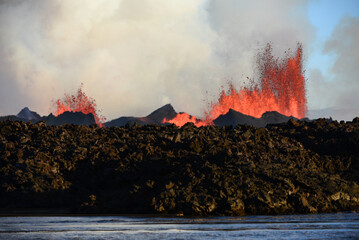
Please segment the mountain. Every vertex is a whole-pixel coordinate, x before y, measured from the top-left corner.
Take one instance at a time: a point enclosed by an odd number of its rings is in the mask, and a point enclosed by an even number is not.
[[[285,123],[289,121],[289,120],[293,118],[297,121],[297,119],[291,116],[286,116],[275,111],[271,111],[263,113],[261,117],[262,118],[257,118],[247,115],[243,114],[232,109],[231,109],[225,114],[220,116],[216,119],[213,121],[216,125],[221,126],[231,125],[234,126],[241,124],[241,125],[246,124],[257,127],[264,127],[268,124],[274,124]]]
[[[57,117],[52,114],[51,114],[47,117],[46,117],[45,121],[47,125],[52,125],[59,126],[63,124],[85,125],[87,126],[89,125],[96,124],[93,114],[89,113],[90,114],[85,114],[81,112],[71,112],[67,111],[63,113],[57,116]]]
[[[134,125],[132,124],[137,123],[140,125],[152,124],[156,124],[161,125],[164,118],[168,119],[169,120],[174,118],[177,114],[171,104],[167,104],[162,107],[154,111],[147,116],[145,117],[129,117],[131,116],[121,117],[105,123],[104,125],[108,127],[112,127],[116,126],[118,127],[123,126],[127,124]]]
[[[27,107],[26,107],[22,109],[16,116],[19,118],[30,121],[39,121],[41,118],[41,116],[37,113],[33,111],[32,111]]]
[[[66,112],[56,117],[52,114],[42,117],[38,114],[27,107],[25,107],[16,116],[14,115],[4,116],[0,117],[0,121],[12,120],[15,121],[24,121],[26,122],[31,121],[34,123],[40,121],[45,121],[47,125],[61,125],[65,123],[79,125],[89,125],[96,124],[93,114],[84,114],[80,112]],[[257,127],[264,127],[268,124],[276,124],[288,122],[291,118],[297,119],[291,116],[286,116],[275,111],[264,112],[261,117],[258,118],[241,113],[232,109],[231,109],[225,114],[221,115],[213,121],[215,125],[222,126],[230,125],[235,126],[239,124],[246,124]],[[144,117],[124,116],[102,124],[107,127],[113,127],[115,126],[120,127],[128,124],[132,125],[136,123],[140,125],[152,124],[165,125],[161,122],[165,119],[170,120],[176,117],[177,113],[174,109],[171,104],[166,104]],[[302,121],[312,121],[306,118],[305,117]],[[331,122],[331,119],[327,120]]]
[[[230,109],[226,114],[222,115],[221,115],[213,121],[215,125],[222,126],[230,125],[235,126],[239,124],[243,125],[246,124],[257,127],[264,127],[266,124],[262,119],[247,115],[243,114],[232,109]]]
[[[13,121],[22,121],[26,122],[30,121],[34,123],[42,120],[41,116],[37,113],[33,111],[32,111],[27,107],[25,107],[16,115],[1,116],[0,119],[0,121],[12,120]]]
[[[260,119],[261,119],[267,124],[276,124],[288,122],[289,120],[293,118],[293,119],[298,120],[298,119],[291,116],[282,115],[276,111],[268,111],[264,113],[263,113]]]
[[[177,114],[171,104],[167,104],[162,107],[156,110],[147,116],[146,118],[148,121],[152,121],[154,123],[162,123],[163,119],[165,118],[168,120],[173,119]]]

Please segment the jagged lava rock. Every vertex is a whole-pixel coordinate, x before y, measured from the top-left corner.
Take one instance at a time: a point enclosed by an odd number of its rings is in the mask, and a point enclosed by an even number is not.
[[[100,128],[96,125],[87,126],[66,124],[59,126],[47,126],[44,122],[30,123],[11,121],[0,122],[0,209],[4,213],[9,209],[40,208],[69,208],[71,213],[146,214],[182,214],[186,216],[274,214],[286,214],[355,211],[359,211],[359,117],[350,122],[330,122],[325,119],[319,119],[312,122],[299,121],[292,119],[285,123],[259,128],[247,125],[239,125],[232,127],[207,126],[198,128],[189,123],[180,128],[174,125],[161,126],[153,125]]]

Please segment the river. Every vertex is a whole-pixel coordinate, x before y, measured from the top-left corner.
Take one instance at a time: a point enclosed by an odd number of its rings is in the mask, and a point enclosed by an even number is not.
[[[262,240],[269,239],[359,239],[359,213],[338,213],[334,214],[296,215],[272,216],[219,217],[200,218],[133,216],[22,216],[0,217],[0,239],[122,239],[258,239]]]

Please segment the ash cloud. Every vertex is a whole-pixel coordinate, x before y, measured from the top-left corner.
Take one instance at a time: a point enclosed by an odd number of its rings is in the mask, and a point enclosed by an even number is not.
[[[268,42],[273,42],[275,53],[281,53],[289,48],[295,48],[297,41],[303,42],[306,51],[310,51],[309,44],[316,34],[305,13],[307,1],[254,1],[216,0],[186,0],[176,1],[154,0],[125,0],[83,1],[61,0],[38,1],[34,0],[20,1],[3,1],[0,5],[0,115],[15,113],[26,105],[42,114],[48,114],[51,109],[51,101],[62,97],[64,93],[74,93],[83,82],[86,94],[94,98],[103,115],[110,119],[123,115],[145,116],[156,108],[171,102],[177,111],[184,111],[201,116],[206,107],[205,99],[214,100],[218,96],[220,87],[230,78],[238,87],[248,76],[252,78],[256,52]]]
[[[228,73],[229,77],[236,79],[240,79],[242,75],[252,77],[256,66],[255,57],[256,51],[263,49],[265,43],[272,42],[274,56],[282,57],[285,51],[290,48],[295,50],[298,41],[304,44],[305,55],[310,51],[309,44],[315,37],[315,30],[309,21],[306,14],[306,1],[264,1],[266,0],[254,1],[220,0],[213,0],[209,2],[208,8],[211,16],[209,21],[214,30],[220,36],[217,40],[214,49],[220,63],[224,69],[224,73]]]
[[[359,18],[351,17],[347,16],[342,19],[336,27],[330,38],[325,44],[323,51],[324,54],[334,54],[335,60],[329,71],[329,79],[326,79],[324,75],[318,70],[312,70],[310,74],[310,78],[313,84],[313,96],[319,99],[314,99],[318,103],[322,102],[324,104],[317,106],[323,110],[311,112],[312,117],[332,117],[339,120],[350,120],[359,115],[359,70],[358,66],[359,60]]]

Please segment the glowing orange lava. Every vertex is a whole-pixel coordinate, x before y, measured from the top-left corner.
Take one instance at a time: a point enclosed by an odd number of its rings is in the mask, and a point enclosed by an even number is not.
[[[205,116],[209,119],[215,119],[219,116],[228,112],[230,108],[241,113],[259,118],[265,111],[276,111],[287,116],[293,116],[297,118],[301,118],[305,117],[307,109],[306,103],[304,70],[302,68],[302,46],[298,45],[295,57],[288,57],[280,62],[273,57],[271,45],[267,43],[267,47],[262,55],[260,55],[258,62],[260,70],[261,80],[259,84],[249,88],[244,88],[238,91],[231,85],[228,93],[222,91],[218,103],[212,104],[211,111]]]
[[[231,83],[228,92],[222,91],[217,103],[212,103],[210,111],[205,113],[206,118],[204,121],[196,120],[205,125],[211,124],[214,119],[228,112],[230,108],[241,113],[259,118],[267,111],[276,111],[287,116],[293,116],[297,118],[304,118],[307,111],[307,105],[304,72],[302,64],[302,45],[298,44],[296,52],[292,57],[288,53],[285,58],[280,61],[272,56],[272,48],[268,43],[263,53],[258,54],[258,66],[260,74],[260,82],[249,88],[243,88],[237,91]],[[179,126],[185,125],[184,118],[178,116],[170,121]],[[165,120],[164,122],[170,122]]]
[[[83,84],[80,85],[82,86],[78,89],[76,97],[75,95],[69,95],[65,94],[65,96],[62,100],[60,99],[56,100],[56,105],[57,109],[54,113],[55,117],[67,111],[76,112],[81,112],[85,114],[89,114],[89,113],[93,114],[94,117],[97,125],[101,127],[103,126],[103,123],[106,119],[98,114],[96,108],[96,104],[94,99],[90,97],[86,96],[82,89],[83,85]]]
[[[204,121],[202,121],[194,116],[192,116],[186,113],[178,113],[175,118],[171,119],[172,120],[163,119],[162,123],[173,123],[178,126],[181,127],[187,123],[189,122],[194,123],[197,127],[209,125],[213,125],[211,123]]]

